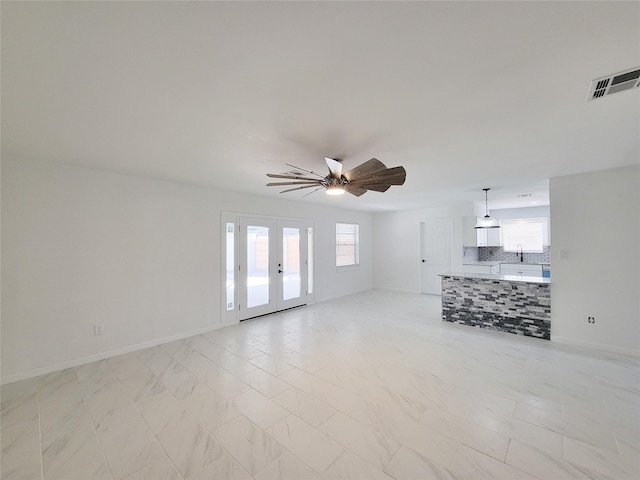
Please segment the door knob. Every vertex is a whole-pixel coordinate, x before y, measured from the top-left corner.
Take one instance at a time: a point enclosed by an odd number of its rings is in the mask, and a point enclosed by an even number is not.
[[[426,263],[426,259],[425,261],[423,258],[422,263]]]

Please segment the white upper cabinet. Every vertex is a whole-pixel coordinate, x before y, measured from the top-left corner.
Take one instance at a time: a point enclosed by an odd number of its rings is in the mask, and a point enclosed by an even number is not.
[[[476,221],[476,217],[463,217],[463,246],[501,246],[500,228],[486,229],[475,229]]]

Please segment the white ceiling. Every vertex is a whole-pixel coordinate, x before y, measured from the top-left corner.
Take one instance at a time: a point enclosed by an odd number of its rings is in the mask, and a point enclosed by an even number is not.
[[[297,192],[281,195],[291,200],[328,204],[371,211],[399,210],[458,201],[484,201],[482,187],[493,187],[489,197],[490,208],[548,204],[548,177],[636,164],[640,161],[640,88],[586,103],[590,80],[640,65],[640,2],[26,2],[1,1],[2,66],[2,155],[58,162],[278,197],[279,188],[266,187],[266,173],[286,172],[288,162],[310,170],[324,170],[324,155],[343,158],[346,170],[375,156],[389,166],[403,165],[407,171],[407,182],[384,193],[369,192],[361,197],[328,198],[321,191],[304,198]],[[535,193],[534,197],[516,199],[513,195]]]

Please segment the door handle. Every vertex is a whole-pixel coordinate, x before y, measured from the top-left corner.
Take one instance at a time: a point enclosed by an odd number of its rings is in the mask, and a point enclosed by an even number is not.
[[[283,271],[279,269],[278,272],[279,273],[283,273]]]

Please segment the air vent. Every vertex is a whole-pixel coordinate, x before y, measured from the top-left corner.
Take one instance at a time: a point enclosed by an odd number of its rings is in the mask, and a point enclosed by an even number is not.
[[[605,77],[593,80],[590,87],[586,102],[589,101],[622,91],[631,89],[640,86],[640,67],[638,67],[633,69],[621,72]]]

